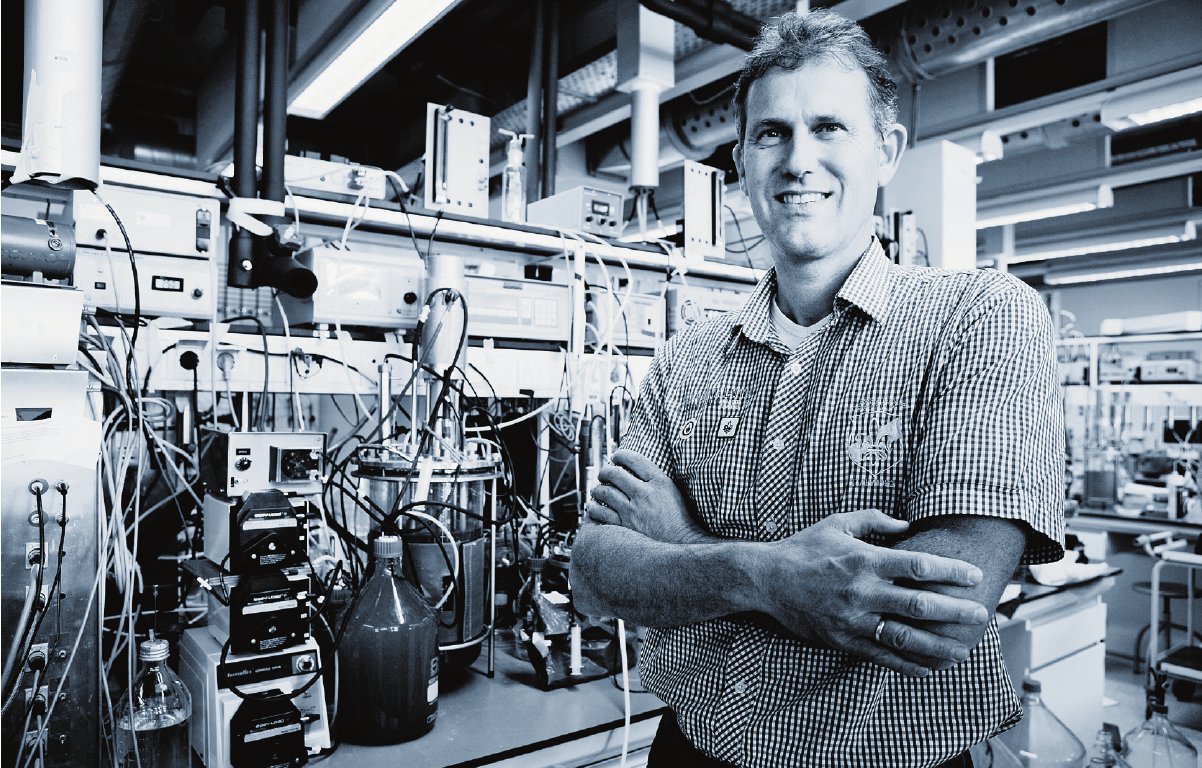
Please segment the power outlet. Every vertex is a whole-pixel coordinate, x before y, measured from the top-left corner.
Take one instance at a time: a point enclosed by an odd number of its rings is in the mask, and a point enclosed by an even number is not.
[[[46,553],[41,551],[41,547],[38,542],[26,542],[25,547],[25,569],[28,570],[32,568],[34,563],[34,556],[38,552],[43,566],[46,561]]]
[[[227,378],[228,378],[236,366],[239,352],[237,350],[220,350],[216,357],[216,362],[218,370],[224,373]]]

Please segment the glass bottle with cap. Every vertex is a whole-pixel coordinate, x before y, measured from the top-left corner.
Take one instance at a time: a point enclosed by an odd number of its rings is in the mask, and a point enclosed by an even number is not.
[[[166,640],[152,638],[139,644],[138,657],[143,666],[132,686],[121,698],[115,711],[114,746],[116,764],[122,768],[137,766],[144,768],[191,768],[189,723],[191,714],[191,696],[182,681],[168,665],[170,646]]]
[[[438,669],[437,621],[433,608],[411,583],[404,578],[402,569],[403,543],[399,536],[382,535],[373,542],[374,568],[355,603],[339,650],[340,670],[338,725],[340,739],[359,744],[394,744],[419,737],[432,729],[437,715]]]
[[[1021,765],[1031,768],[1078,768],[1085,763],[1086,751],[1084,745],[1043,702],[1041,696],[1042,687],[1038,681],[1028,678],[1023,681],[1022,707],[1024,711],[1022,720],[1013,728],[998,737],[1017,757]]]

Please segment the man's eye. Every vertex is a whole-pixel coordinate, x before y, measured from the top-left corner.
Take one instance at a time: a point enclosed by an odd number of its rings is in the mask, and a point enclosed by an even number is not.
[[[766,128],[759,131],[756,137],[758,142],[770,142],[778,140],[782,137],[783,133],[779,130],[774,128]]]
[[[836,132],[844,130],[844,125],[834,122],[827,122],[818,125],[815,132],[822,133]]]

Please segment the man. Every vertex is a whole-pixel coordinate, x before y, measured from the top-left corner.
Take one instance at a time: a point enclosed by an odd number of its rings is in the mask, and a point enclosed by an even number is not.
[[[1061,479],[1063,430],[1050,318],[1034,291],[994,271],[960,272],[892,265],[873,236],[872,215],[878,188],[890,180],[903,152],[907,131],[896,123],[896,93],[883,59],[857,25],[831,13],[787,14],[765,28],[738,81],[736,167],[775,263],[741,311],[705,321],[673,337],[652,363],[621,449],[602,471],[573,553],[572,593],[585,612],[618,616],[649,628],[641,662],[642,683],[670,706],[651,749],[650,766],[970,766],[968,748],[1016,723],[1021,713],[1001,658],[993,611],[1015,564],[1052,561],[1062,556]]]

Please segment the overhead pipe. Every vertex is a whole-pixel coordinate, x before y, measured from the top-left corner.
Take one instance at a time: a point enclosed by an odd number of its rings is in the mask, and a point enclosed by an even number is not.
[[[543,122],[541,171],[542,183],[542,198],[555,194],[555,183],[557,152],[556,144],[558,107],[558,74],[560,11],[559,0],[547,0],[547,9],[544,42],[542,122]]]
[[[983,0],[979,7],[945,20],[927,12],[925,6],[908,6],[893,42],[895,68],[910,81],[927,80],[1016,51],[1153,4],[1159,0],[1098,0],[1062,4],[1053,0],[1032,0],[1017,8],[1002,0]]]
[[[532,201],[540,199],[541,167],[540,161],[541,137],[543,58],[545,27],[545,0],[533,0],[534,11],[531,51],[526,100],[526,134],[530,136],[527,155],[526,192],[526,199]]]
[[[639,0],[644,7],[686,26],[701,38],[713,42],[730,45],[749,52],[754,46],[762,25],[761,21],[735,10],[726,3],[715,0]]]
[[[289,14],[290,0],[268,0],[265,16],[265,44],[264,110],[262,198],[284,204],[286,195],[285,174],[288,68]],[[298,233],[286,231],[287,217],[268,217],[264,220],[274,229],[273,234],[256,242],[255,269],[255,285],[275,287],[297,298],[307,298],[315,292],[318,282],[314,273],[297,262],[294,254],[304,244]]]
[[[101,0],[26,0],[23,32],[24,48],[22,79],[22,146],[12,174],[7,183],[16,184],[32,180],[69,189],[95,189],[99,182],[100,148],[100,121],[103,8]]]
[[[237,6],[242,11],[238,18],[236,60],[234,134],[234,171],[232,189],[235,197],[249,199],[257,196],[256,159],[260,66],[260,0],[243,0]],[[231,236],[228,256],[227,285],[238,288],[254,288],[254,235],[244,228],[235,227]]]

